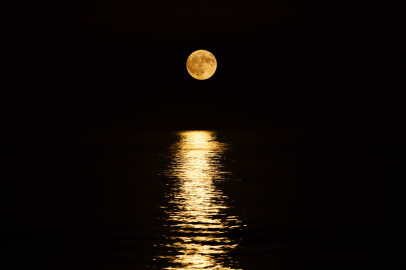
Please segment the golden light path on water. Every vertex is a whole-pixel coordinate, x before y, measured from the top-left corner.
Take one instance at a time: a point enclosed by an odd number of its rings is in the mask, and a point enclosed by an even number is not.
[[[242,226],[236,216],[227,216],[223,211],[227,206],[225,202],[226,196],[216,187],[215,183],[226,179],[227,173],[223,171],[220,161],[223,152],[227,146],[217,141],[215,133],[210,131],[188,131],[179,133],[180,139],[172,148],[173,152],[172,161],[167,174],[175,179],[174,187],[169,195],[171,205],[166,212],[168,225],[173,230],[170,237],[171,242],[166,245],[169,249],[169,255],[161,257],[167,259],[171,266],[164,269],[236,269],[238,262],[231,262],[227,252],[238,245],[226,237],[227,232]]]

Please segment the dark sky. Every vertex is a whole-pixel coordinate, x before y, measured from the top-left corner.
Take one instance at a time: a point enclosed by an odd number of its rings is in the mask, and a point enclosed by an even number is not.
[[[6,114],[6,127],[20,134],[38,135],[78,130],[109,129],[141,130],[146,129],[347,129],[375,129],[401,128],[401,97],[395,87],[400,80],[400,63],[404,57],[394,44],[400,40],[396,21],[399,15],[392,16],[393,22],[387,22],[387,4],[364,3],[351,1],[329,1],[321,4],[315,1],[206,1],[202,2],[180,1],[104,1],[79,2],[43,2],[15,5],[10,11],[12,18],[6,40],[8,58],[5,79],[11,81],[5,92]],[[214,76],[206,81],[195,80],[186,72],[186,60],[190,53],[198,49],[210,50],[217,58],[218,68]]]
[[[137,183],[131,194],[149,194],[145,187],[153,187],[152,198],[164,199],[165,181],[157,178],[163,190],[143,179],[151,179],[150,169],[163,160],[158,157],[156,163],[143,154],[144,146],[132,152],[137,159],[104,159],[104,151],[66,151],[78,141],[85,141],[85,147],[126,148],[143,143],[130,137],[140,130],[185,130],[189,129],[234,130],[276,130],[275,137],[269,136],[272,147],[296,134],[311,134],[313,145],[323,145],[323,141],[344,141],[345,148],[337,159],[327,146],[301,145],[315,151],[291,151],[294,162],[292,178],[305,179],[296,190],[311,201],[314,193],[327,197],[322,188],[337,189],[329,199],[340,201],[348,196],[363,207],[341,207],[353,211],[364,207],[382,224],[388,216],[387,231],[404,231],[399,219],[404,203],[405,101],[404,97],[405,55],[404,30],[400,28],[401,9],[379,1],[334,0],[330,1],[266,0],[233,1],[225,0],[189,1],[183,0],[116,0],[54,1],[14,1],[0,20],[5,29],[2,33],[2,70],[1,105],[2,111],[0,155],[2,176],[0,192],[2,217],[8,229],[1,231],[10,245],[6,254],[17,254],[14,262],[34,264],[29,260],[38,254],[48,263],[48,252],[36,248],[39,240],[24,240],[18,226],[35,228],[35,219],[45,228],[62,228],[67,220],[85,228],[90,224],[99,224],[105,208],[98,203],[129,183]],[[203,48],[213,53],[219,64],[213,78],[203,81],[193,79],[186,70],[186,60],[192,52]],[[243,153],[238,168],[256,182],[254,171],[268,173],[268,167],[276,167],[273,158],[279,155],[265,148],[261,155],[244,159]],[[174,139],[168,136],[164,142],[145,139],[145,149],[157,149]],[[57,240],[45,229],[52,243],[68,246],[68,233]],[[394,242],[379,242],[379,250],[390,252],[397,247]],[[110,144],[101,131],[118,132]],[[249,162],[251,158],[259,163],[250,170]],[[73,140],[64,140],[64,135],[73,133]],[[355,139],[346,139],[356,133],[361,135]],[[50,270],[62,267],[59,261]],[[81,216],[90,221],[81,224]],[[86,244],[78,250],[90,249]],[[354,256],[358,256],[358,248],[354,248]],[[375,210],[384,214],[380,219]],[[104,248],[97,243],[96,251]],[[332,146],[341,150],[340,143]],[[352,218],[342,214],[350,223]],[[385,264],[394,260],[382,259]],[[129,131],[124,137],[120,131]],[[150,155],[159,154],[151,150]]]

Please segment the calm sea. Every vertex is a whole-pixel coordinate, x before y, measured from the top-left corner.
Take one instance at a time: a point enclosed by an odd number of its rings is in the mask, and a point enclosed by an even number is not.
[[[402,269],[397,266],[404,262],[404,228],[398,220],[401,212],[399,192],[393,193],[395,187],[388,184],[395,175],[386,164],[379,149],[363,142],[363,137],[349,132],[253,132],[179,131],[173,132],[88,133],[56,139],[49,148],[16,149],[4,164],[5,180],[2,190],[2,219],[1,264],[3,269],[235,269]]]

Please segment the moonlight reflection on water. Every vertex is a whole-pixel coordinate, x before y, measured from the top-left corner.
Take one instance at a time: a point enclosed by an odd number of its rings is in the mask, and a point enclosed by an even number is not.
[[[215,132],[206,131],[187,131],[179,133],[180,139],[172,148],[172,161],[166,175],[175,178],[172,190],[168,195],[170,206],[166,211],[167,223],[171,228],[171,236],[167,237],[169,241],[166,245],[169,255],[160,257],[167,260],[171,266],[165,269],[238,269],[238,262],[229,262],[228,251],[236,247],[235,243],[226,236],[227,232],[242,226],[236,216],[227,216],[223,211],[227,206],[225,202],[226,196],[215,185],[216,181],[226,180],[227,173],[221,170],[220,158],[226,146],[216,140]]]

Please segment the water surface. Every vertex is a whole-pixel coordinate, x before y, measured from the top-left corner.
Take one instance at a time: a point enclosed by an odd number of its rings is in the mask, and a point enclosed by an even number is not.
[[[397,155],[397,163],[385,161],[390,152],[373,144],[335,133],[256,132],[179,131],[173,132],[86,133],[60,139],[54,147],[23,149],[13,148],[5,158],[1,195],[2,202],[1,269],[117,270],[152,269],[226,269],[233,270],[292,269],[405,269],[394,267],[404,262],[404,225],[401,221],[403,190],[397,183],[403,181],[396,167],[401,163],[402,155]]]
[[[237,216],[228,216],[223,210],[229,207],[226,202],[227,195],[215,184],[221,181],[227,181],[229,174],[221,163],[222,156],[227,147],[225,143],[217,142],[215,132],[209,131],[187,131],[179,133],[179,141],[171,146],[171,162],[168,168],[164,173],[173,179],[170,189],[166,196],[171,205],[165,210],[167,226],[171,227],[171,234],[167,236],[168,242],[165,246],[169,248],[168,255],[159,257],[168,260],[171,266],[166,269],[236,269],[238,262],[232,262],[231,258],[227,256],[228,251],[239,245],[228,238],[226,233],[236,229],[241,229],[242,225]]]

